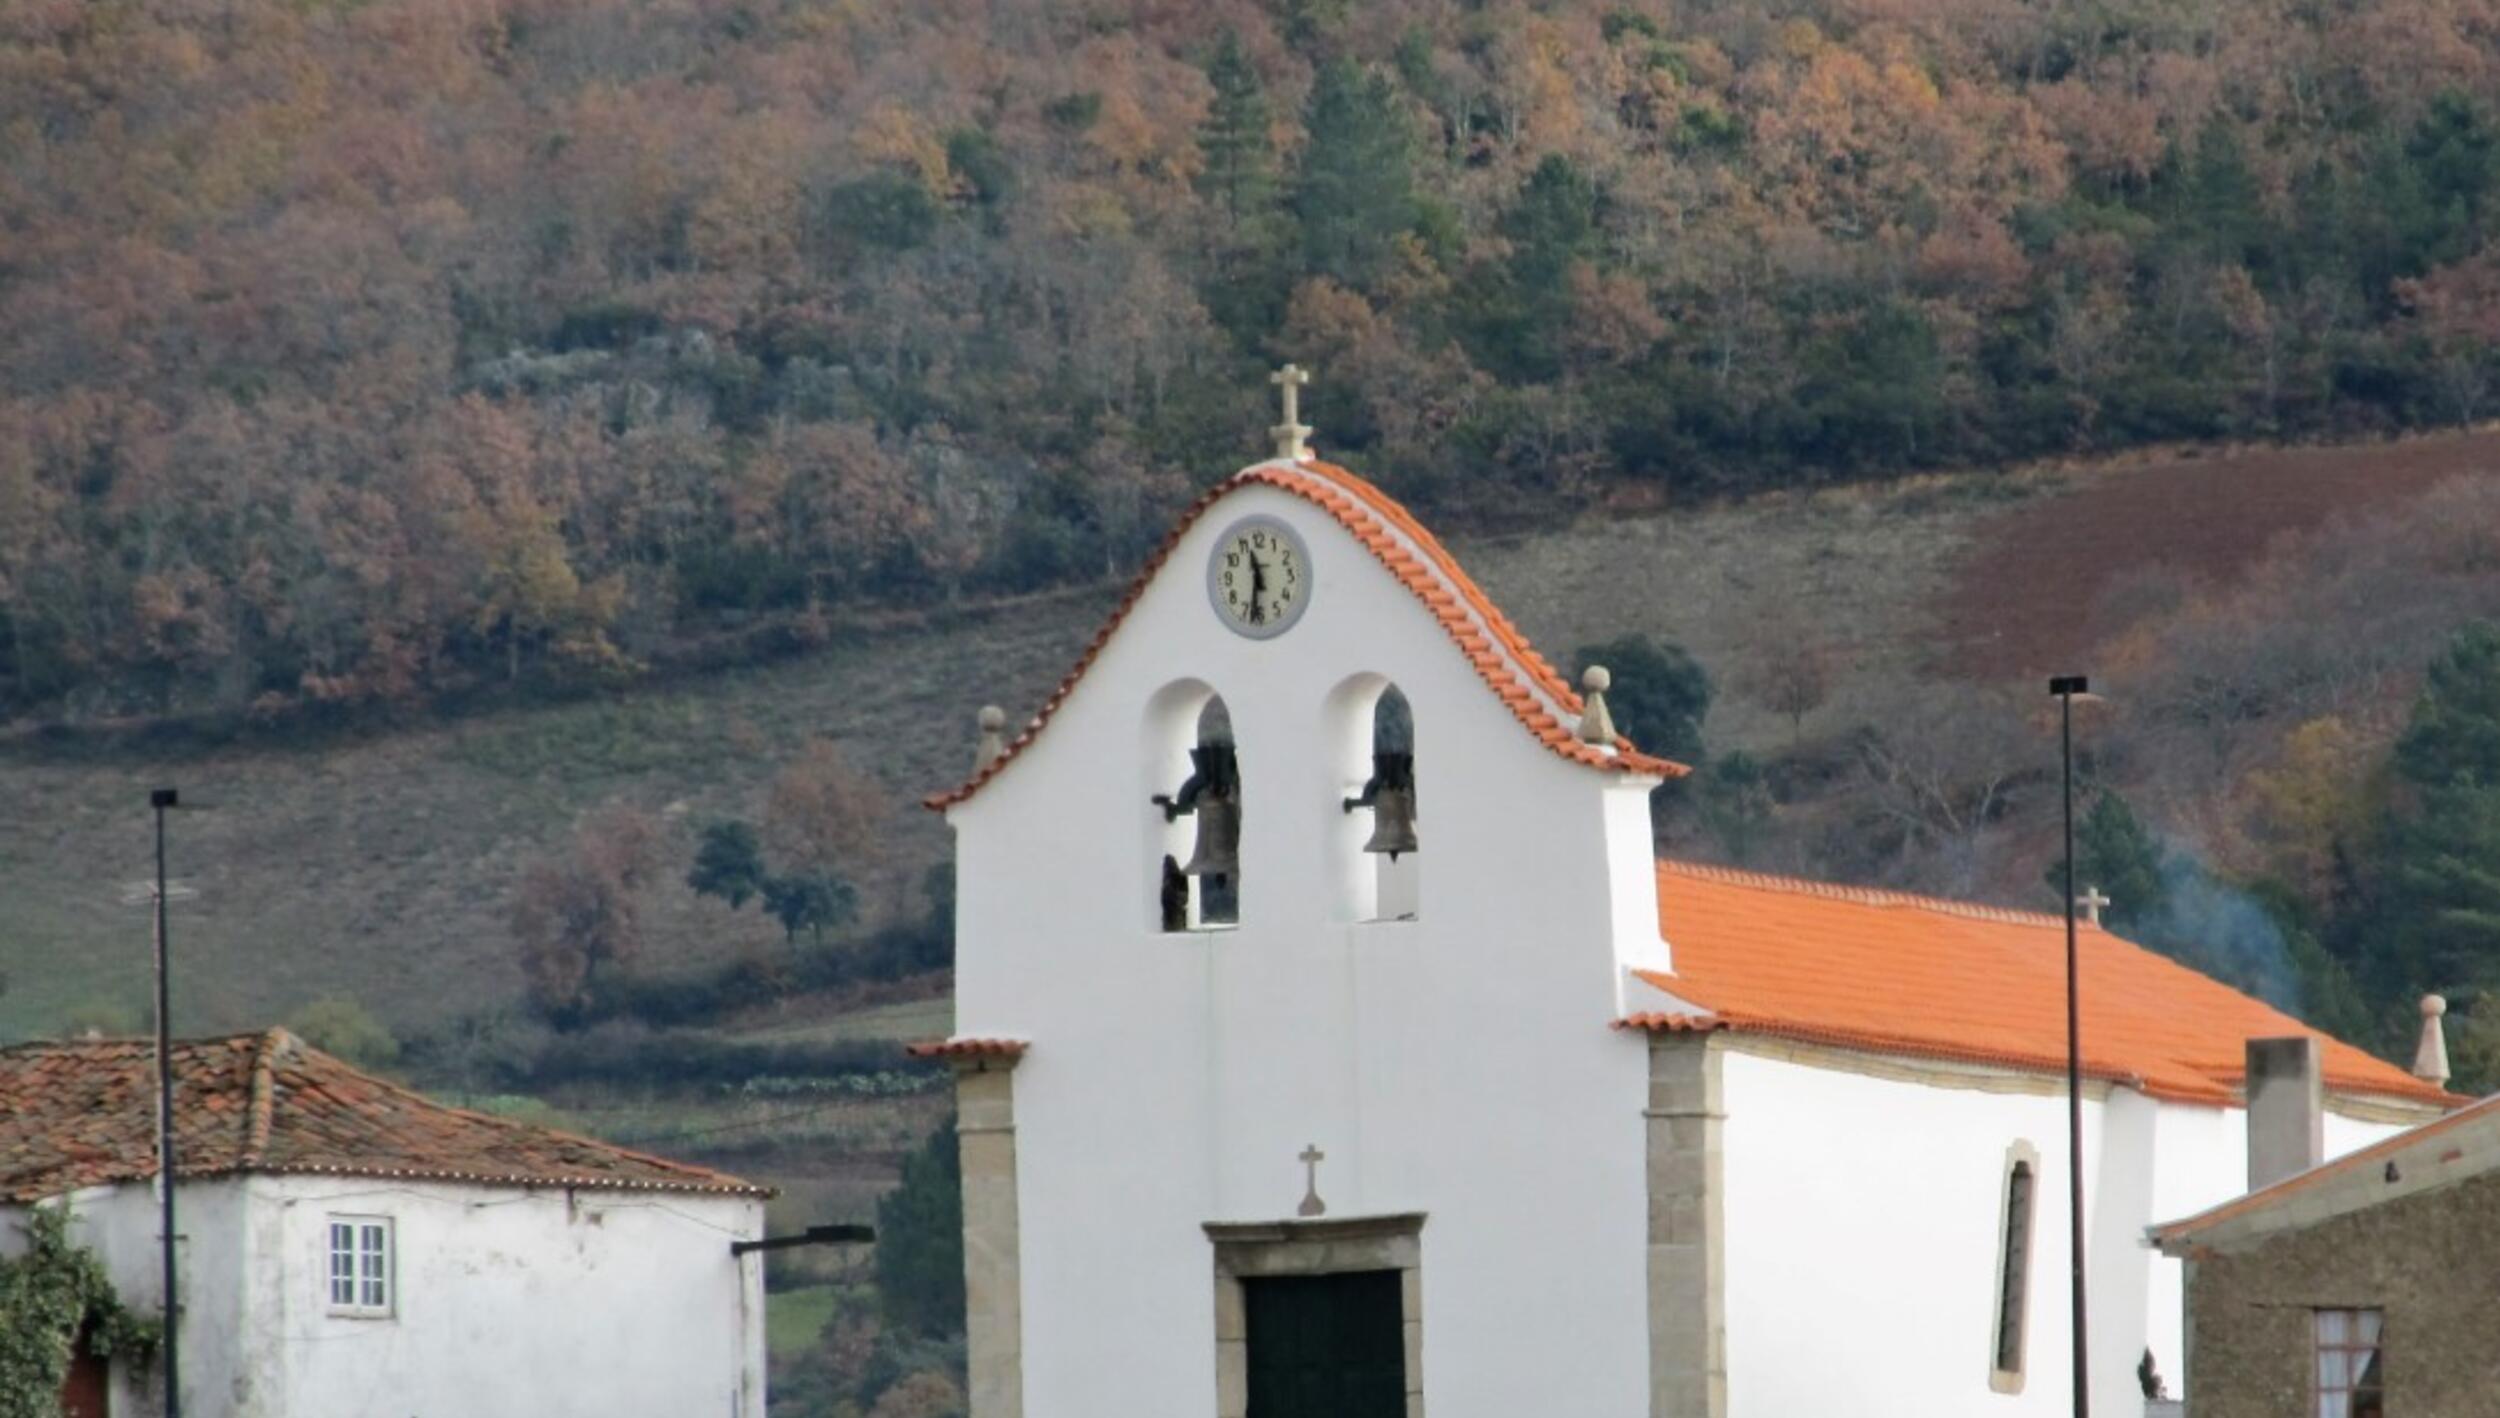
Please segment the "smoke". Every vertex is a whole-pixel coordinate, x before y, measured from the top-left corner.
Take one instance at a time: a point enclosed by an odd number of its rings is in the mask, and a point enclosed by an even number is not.
[[[2159,910],[2136,921],[2143,943],[2291,1014],[2300,1014],[2302,987],[2288,940],[2269,912],[2254,897],[2221,881],[2190,851],[2167,841],[2161,865],[2162,897]]]

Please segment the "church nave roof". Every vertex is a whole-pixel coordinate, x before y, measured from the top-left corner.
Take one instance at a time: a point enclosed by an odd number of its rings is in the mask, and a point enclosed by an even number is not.
[[[1642,979],[1705,1012],[1631,1014],[1621,1026],[1662,1030],[1733,1030],[1884,1053],[2060,1072],[2066,1067],[2064,917],[1677,861],[1659,862],[1660,920],[1676,966],[1674,975],[1641,972]],[[2328,1091],[2445,1106],[2460,1101],[2443,1089],[2300,1022],[2249,995],[2086,922],[2078,922],[2083,1072],[2160,1097],[2221,1105],[2239,1101],[2247,1038],[2309,1034],[2321,1038]]]

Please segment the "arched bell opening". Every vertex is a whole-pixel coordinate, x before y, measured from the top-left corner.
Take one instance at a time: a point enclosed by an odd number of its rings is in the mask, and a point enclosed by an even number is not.
[[[1356,922],[1415,920],[1420,912],[1420,872],[1414,720],[1410,703],[1392,681],[1368,673],[1349,680],[1332,693],[1329,716],[1334,725],[1339,767],[1347,789],[1338,806],[1340,822],[1331,839],[1338,918]]]
[[[1145,741],[1149,747],[1151,899],[1155,926],[1166,933],[1219,928],[1238,924],[1241,781],[1238,752],[1223,698],[1201,682],[1185,681],[1166,688],[1150,704]]]

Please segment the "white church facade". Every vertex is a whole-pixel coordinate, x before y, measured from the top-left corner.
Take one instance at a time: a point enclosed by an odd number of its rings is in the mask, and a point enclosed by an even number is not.
[[[1085,656],[1011,746],[990,738],[970,782],[932,799],[957,833],[957,1036],[921,1048],[958,1068],[974,1418],[1333,1418],[2041,1414],[2069,1412],[2063,919],[1655,859],[1648,794],[1680,767],[1639,753],[1532,649],[1431,535],[1378,489],[1303,453],[1288,413],[1282,455],[1226,479],[1192,507]],[[2139,1363],[2181,1372],[2178,1264],[2145,1245],[2144,1230],[2245,1188],[2244,1040],[2311,1032],[2255,1001],[2087,925],[2083,931],[2084,1137],[2094,1412],[2140,1413]],[[2329,1040],[2320,1058],[2328,1152],[2364,1145],[2453,1103],[2437,1085]]]

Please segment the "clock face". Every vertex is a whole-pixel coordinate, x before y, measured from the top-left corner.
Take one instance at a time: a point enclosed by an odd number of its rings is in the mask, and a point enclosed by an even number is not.
[[[1271,638],[1291,627],[1307,606],[1312,587],[1312,571],[1308,551],[1298,534],[1278,519],[1263,516],[1242,519],[1224,531],[1208,563],[1208,592],[1216,613],[1233,631],[1254,638]]]

